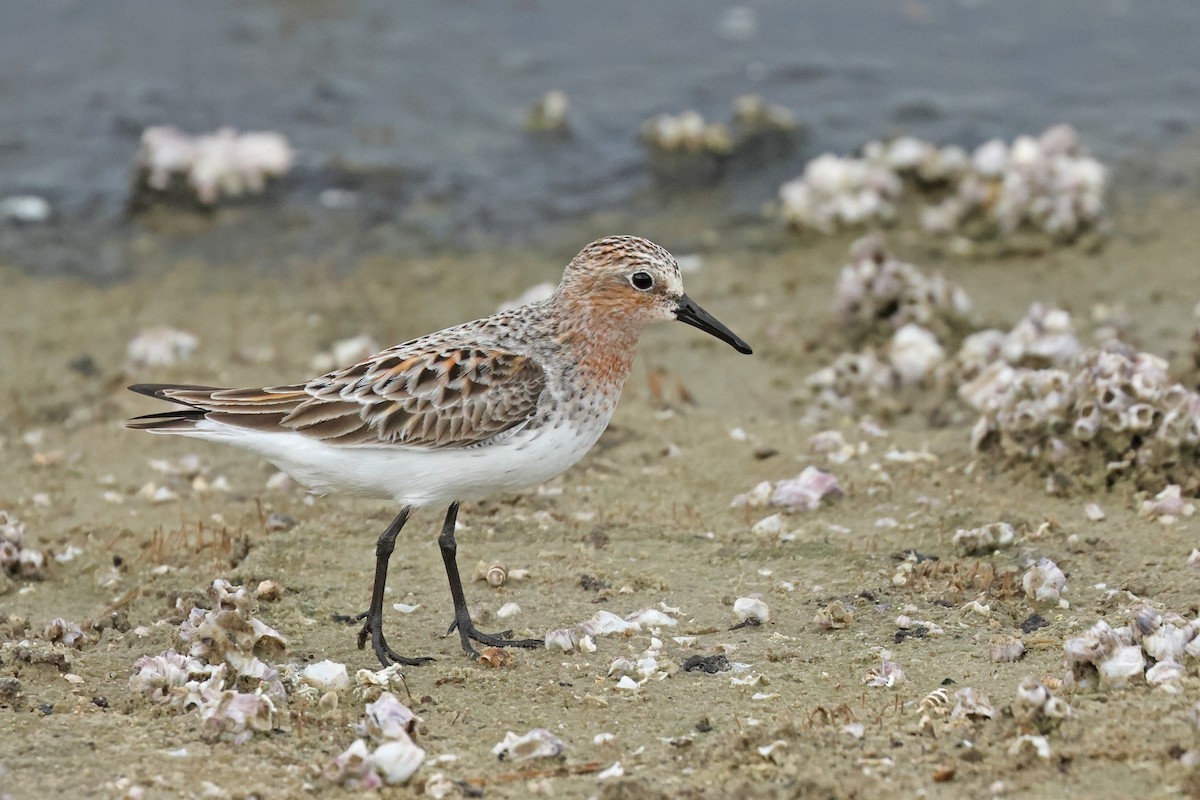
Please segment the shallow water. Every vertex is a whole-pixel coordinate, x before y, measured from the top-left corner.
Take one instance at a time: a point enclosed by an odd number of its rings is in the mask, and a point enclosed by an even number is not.
[[[51,198],[59,217],[54,229],[0,231],[0,256],[36,273],[69,272],[100,277],[128,272],[129,253],[97,253],[96,238],[120,237],[133,155],[145,126],[169,123],[197,132],[226,125],[283,131],[299,149],[299,167],[281,199],[299,218],[269,216],[269,224],[222,225],[220,234],[192,240],[209,259],[248,256],[265,233],[288,250],[320,251],[336,258],[345,250],[473,246],[500,238],[539,236],[556,220],[645,203],[650,174],[636,136],[639,125],[654,114],[694,108],[713,120],[728,120],[733,97],[752,91],[793,110],[808,129],[807,145],[792,158],[735,177],[715,203],[725,210],[752,211],[813,154],[828,148],[846,152],[875,137],[901,132],[968,145],[1069,121],[1106,161],[1159,150],[1200,123],[1200,5],[1188,0],[1161,0],[1149,6],[1114,0],[907,2],[754,2],[735,8],[727,3],[685,0],[648,4],[625,0],[601,4],[348,2],[82,2],[8,4],[0,28],[0,195],[31,191]],[[526,109],[549,89],[564,89],[571,100],[571,138],[532,137],[521,128]],[[320,189],[349,184],[360,191],[356,209],[337,215],[318,208]],[[382,226],[404,233],[360,244],[354,240]],[[299,223],[320,229],[309,239],[279,230]]]

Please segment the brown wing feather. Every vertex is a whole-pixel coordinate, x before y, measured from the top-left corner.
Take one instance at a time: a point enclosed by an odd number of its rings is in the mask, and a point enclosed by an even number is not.
[[[215,389],[206,387],[156,386],[154,396],[184,404],[221,423],[258,430],[293,431],[334,444],[349,445],[392,443],[438,448],[467,446],[482,443],[532,418],[545,385],[545,375],[536,361],[527,356],[497,349],[453,345],[442,342],[440,347],[428,347],[412,353],[412,342],[383,352],[365,361],[328,374],[301,385],[240,389]]]

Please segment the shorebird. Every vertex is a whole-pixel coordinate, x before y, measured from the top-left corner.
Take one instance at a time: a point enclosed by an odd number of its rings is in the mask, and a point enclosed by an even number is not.
[[[464,652],[477,657],[472,641],[488,646],[538,646],[541,641],[478,632],[469,614],[456,559],[455,523],[461,502],[544,483],[580,461],[607,427],[629,374],[640,334],[652,323],[674,319],[703,330],[748,355],[752,348],[685,294],[678,264],[667,250],[641,237],[613,236],[590,243],[571,260],[557,289],[548,299],[466,323],[396,345],[355,364],[297,384],[235,389],[163,384],[134,384],[132,391],[180,404],[181,408],[129,420],[130,428],[226,443],[258,453],[314,493],[344,492],[393,499],[402,509],[377,540],[374,582],[369,609],[351,620],[364,622],[357,637],[360,650],[368,639],[381,664],[417,665],[432,659],[402,657],[385,641],[382,626],[387,570],[397,535],[416,508],[449,506],[438,540],[455,611],[447,635],[457,629]]]

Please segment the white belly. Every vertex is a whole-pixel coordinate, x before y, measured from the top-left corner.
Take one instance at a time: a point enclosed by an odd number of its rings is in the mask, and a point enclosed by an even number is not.
[[[447,505],[456,501],[475,499],[494,493],[522,489],[553,478],[579,461],[595,443],[606,426],[607,420],[594,420],[583,426],[561,425],[520,433],[499,444],[466,449],[422,449],[398,446],[333,446],[293,432],[259,432],[203,421],[190,436],[239,446],[259,454],[315,493],[343,492],[392,498],[402,504],[414,506]]]

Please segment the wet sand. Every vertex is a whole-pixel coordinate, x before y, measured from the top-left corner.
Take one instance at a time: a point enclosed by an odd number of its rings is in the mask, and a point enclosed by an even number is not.
[[[969,419],[936,429],[918,414],[883,422],[885,438],[866,437],[850,419],[829,425],[870,450],[847,464],[830,465],[807,444],[816,429],[799,424],[803,378],[828,362],[833,284],[853,236],[718,241],[687,281],[689,293],[756,347],[747,358],[687,327],[670,325],[648,333],[613,427],[581,465],[545,487],[463,508],[458,553],[466,574],[482,559],[529,570],[529,578],[494,589],[472,582],[468,596],[494,629],[499,605],[516,601],[522,612],[504,623],[532,637],[585,620],[601,608],[622,615],[662,603],[679,609],[680,626],[661,631],[663,663],[722,652],[763,677],[757,686],[733,686],[730,673],[675,672],[628,694],[606,675],[612,659],[644,652],[651,636],[600,637],[595,654],[514,651],[511,665],[496,670],[472,663],[444,633],[451,608],[435,540],[441,512],[418,513],[401,535],[391,571],[386,628],[397,650],[438,660],[406,672],[412,707],[423,719],[418,739],[429,755],[457,755],[381,796],[412,797],[435,770],[489,797],[878,797],[883,796],[1152,797],[1200,794],[1200,773],[1179,758],[1198,744],[1186,712],[1198,698],[1195,676],[1174,696],[1139,685],[1120,691],[1063,692],[1074,712],[1049,737],[1049,760],[1009,754],[1019,726],[1009,710],[1021,678],[1062,679],[1062,641],[1107,615],[1117,622],[1133,594],[1189,617],[1200,611],[1200,574],[1184,565],[1198,539],[1193,519],[1168,528],[1137,515],[1132,489],[1051,498],[1031,468],[1005,465],[969,450]],[[298,257],[283,270],[181,263],[104,289],[68,279],[34,279],[4,267],[0,322],[0,505],[24,521],[29,542],[57,553],[82,549],[39,582],[12,581],[0,602],[0,676],[17,678],[20,692],[0,700],[0,790],[15,797],[123,796],[136,786],[148,797],[348,796],[319,777],[320,767],[351,743],[363,701],[345,693],[334,711],[293,703],[279,730],[238,745],[204,740],[196,716],[165,714],[129,690],[130,667],[138,657],[178,646],[176,597],[199,597],[217,576],[251,587],[268,578],[284,586],[280,600],[260,603],[256,614],[288,637],[292,663],[334,659],[354,669],[377,666],[332,615],[360,611],[368,599],[375,538],[396,510],[384,502],[331,496],[308,502],[299,487],[268,488],[271,467],[232,449],[123,430],[121,420],[156,408],[123,388],[134,381],[251,385],[282,383],[309,376],[311,356],[341,338],[367,332],[386,344],[486,313],[536,282],[558,279],[563,261],[545,249],[460,257],[367,259],[346,276]],[[942,267],[971,293],[979,320],[1011,326],[1035,300],[1072,309],[1084,340],[1092,303],[1121,301],[1133,315],[1132,342],[1170,359],[1180,378],[1187,378],[1200,232],[1194,198],[1122,199],[1107,248],[973,262],[933,261],[918,239],[891,238],[896,252],[924,267]],[[832,470],[847,491],[840,501],[788,520],[795,540],[777,541],[750,533],[765,511],[730,508],[731,498],[762,481],[793,477],[808,463]],[[170,368],[126,369],[124,346],[139,329],[158,323],[190,330],[202,340],[195,356]],[[920,699],[941,685],[984,692],[996,708],[995,719],[918,728]],[[1011,584],[1029,558],[1053,558],[1068,575],[1067,609],[1037,609]],[[509,765],[489,752],[506,732],[545,726],[568,743],[564,760]],[[1017,528],[1018,545],[983,558],[957,556],[950,543],[955,530],[1005,520]],[[226,476],[232,491],[203,493],[155,472],[149,460],[199,455],[206,477]],[[40,632],[54,616],[103,627],[79,651],[45,644]],[[895,554],[911,549],[942,558],[939,574],[906,586],[894,586]],[[758,592],[770,606],[770,623],[734,630],[733,600]],[[987,641],[1000,633],[1021,636],[1029,653],[1015,664],[991,661]],[[884,648],[908,678],[889,689],[863,685]],[[812,619],[834,599],[857,609],[850,627],[824,632]],[[942,634],[896,640],[900,614],[941,626]],[[171,485],[179,499],[156,505],[137,493],[148,482]],[[886,451],[927,449],[937,463],[887,463]],[[296,517],[291,530],[267,531],[262,520],[275,511]],[[1050,624],[1026,635],[1018,627],[1035,609]],[[596,773],[618,760],[626,776],[597,783]],[[271,359],[247,364],[247,348],[271,347]],[[1084,503],[1097,502],[1108,516],[1089,522]],[[397,602],[421,604],[410,616],[391,611]],[[991,609],[987,615],[963,609],[976,598]]]

